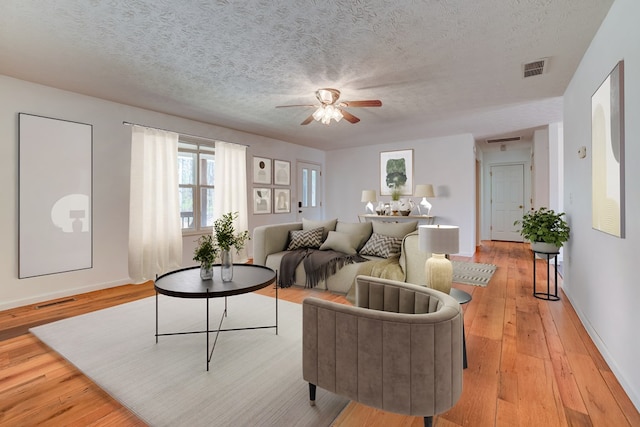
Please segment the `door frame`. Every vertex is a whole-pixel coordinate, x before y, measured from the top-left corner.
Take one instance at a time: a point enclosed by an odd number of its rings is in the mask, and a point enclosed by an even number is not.
[[[319,197],[319,219],[324,218],[324,185],[323,164],[315,161],[311,161],[300,159],[296,159],[295,168],[296,183],[295,202],[292,202],[292,209],[295,209],[296,221],[302,221],[303,214],[300,210],[302,183],[300,179],[300,166],[303,164],[317,166],[320,174],[319,179],[319,187],[317,196]]]
[[[490,173],[493,166],[524,165],[524,211],[530,211],[532,203],[532,181],[531,160],[516,160],[512,161],[500,161],[483,163],[483,175],[484,177],[482,202],[483,222],[482,234],[484,239],[491,240],[491,226],[492,222],[491,213],[491,178]]]

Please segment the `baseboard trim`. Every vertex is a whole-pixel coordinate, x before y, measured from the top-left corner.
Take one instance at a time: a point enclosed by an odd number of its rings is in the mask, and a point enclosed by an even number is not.
[[[16,300],[0,303],[0,311],[21,307],[67,297],[98,290],[120,286],[131,283],[131,279],[129,278],[103,283],[99,283],[87,285],[71,289],[67,289],[60,291],[53,292]]]

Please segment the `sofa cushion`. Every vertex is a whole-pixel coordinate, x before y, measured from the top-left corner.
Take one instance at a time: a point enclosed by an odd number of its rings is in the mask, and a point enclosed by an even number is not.
[[[341,252],[349,255],[353,255],[357,253],[358,246],[361,240],[361,236],[357,234],[352,234],[333,231],[329,231],[327,239],[320,245],[320,250],[332,250]]]
[[[303,226],[303,230],[311,230],[319,227],[323,227],[323,232],[322,239],[323,241],[327,238],[329,231],[335,231],[337,222],[337,218],[325,221],[320,221],[310,220],[303,218],[302,222]]]
[[[361,236],[361,238],[357,248],[358,252],[361,249],[370,237],[372,233],[372,222],[354,223],[350,223],[346,222],[338,221],[335,230],[338,232],[352,234]]]
[[[408,234],[416,230],[417,228],[418,221],[400,222],[395,222],[373,221],[373,233],[381,234],[387,236],[397,237],[402,238]]]
[[[289,242],[287,250],[292,250],[304,248],[312,248],[316,249],[320,247],[322,243],[322,238],[323,228],[319,227],[314,229],[308,230],[293,230],[289,231]]]
[[[397,255],[400,251],[400,247],[402,242],[402,237],[396,237],[379,234],[374,232],[359,253],[362,255],[369,255],[384,258],[388,258],[393,255]]]

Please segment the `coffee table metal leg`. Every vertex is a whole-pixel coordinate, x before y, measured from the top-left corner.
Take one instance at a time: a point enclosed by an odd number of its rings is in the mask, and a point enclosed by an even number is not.
[[[207,360],[206,366],[206,370],[209,371],[210,356],[209,353],[209,335],[210,331],[209,324],[209,298],[208,295],[206,299],[205,297],[206,305],[206,362]]]
[[[209,324],[208,320],[209,316],[209,309],[207,305],[207,354],[207,370],[209,370],[209,364],[211,360],[219,335],[222,330],[222,325],[225,317],[227,316],[226,303],[225,304],[225,308],[220,319],[219,325],[218,325],[217,330],[215,330],[216,334],[210,352],[209,349],[209,332],[215,332],[209,329]],[[234,330],[232,329],[226,329],[229,330]],[[226,302],[226,297],[225,300]]]
[[[156,290],[155,301],[155,313],[156,317],[155,321],[156,331],[155,335],[156,345],[158,342],[158,293]]]
[[[463,369],[467,369],[468,365],[467,360],[466,341],[466,336],[465,332],[464,321],[463,322]]]

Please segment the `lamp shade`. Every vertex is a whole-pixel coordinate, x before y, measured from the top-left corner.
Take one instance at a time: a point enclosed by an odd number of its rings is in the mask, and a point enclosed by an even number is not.
[[[414,195],[416,197],[431,197],[429,198],[435,197],[433,186],[432,184],[419,184],[415,186],[415,190]]]
[[[373,202],[377,201],[376,191],[374,190],[362,190],[361,202]]]
[[[459,226],[441,225],[421,225],[419,228],[419,247],[421,251],[434,254],[454,254],[459,252]]]

